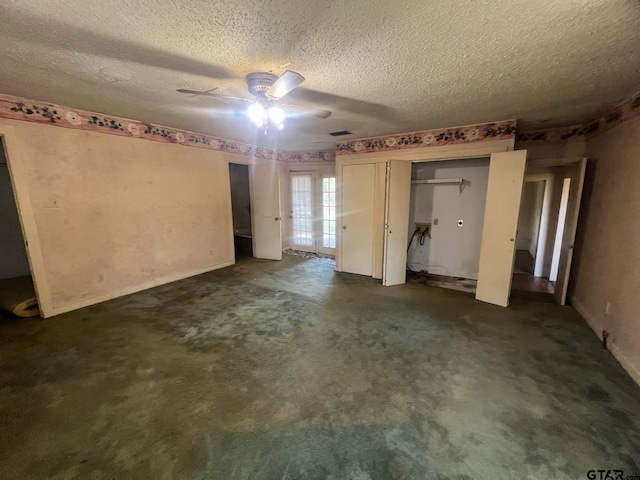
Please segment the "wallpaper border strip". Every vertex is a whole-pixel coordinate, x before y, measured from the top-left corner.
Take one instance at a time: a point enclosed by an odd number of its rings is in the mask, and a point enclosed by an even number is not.
[[[527,131],[517,133],[516,138],[516,145],[521,146],[534,144],[563,142],[568,141],[581,141],[600,134],[636,117],[640,116],[640,92],[610,110],[610,111],[583,124],[566,127],[560,127]]]
[[[270,159],[285,162],[335,162],[335,152],[331,151],[292,152],[282,151],[277,153],[271,149],[213,136],[158,125],[120,117],[108,115],[10,95],[0,94],[0,118],[50,125],[67,128],[141,139],[230,153],[256,158]]]
[[[466,126],[437,129],[391,135],[344,141],[337,144],[337,155],[346,155],[390,151],[415,148],[471,143],[489,140],[515,139],[516,129],[516,120],[506,120],[504,121]]]

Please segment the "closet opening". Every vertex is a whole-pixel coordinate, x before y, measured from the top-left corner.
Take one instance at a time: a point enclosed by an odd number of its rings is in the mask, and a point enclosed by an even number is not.
[[[490,162],[489,158],[466,159],[412,163],[411,187],[407,257],[407,281],[475,293],[477,283]]]

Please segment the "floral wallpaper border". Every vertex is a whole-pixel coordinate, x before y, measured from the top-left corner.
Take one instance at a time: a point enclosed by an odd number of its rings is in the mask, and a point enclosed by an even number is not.
[[[0,118],[25,121],[68,128],[142,139],[237,154],[254,158],[263,158],[286,162],[302,162],[335,161],[335,152],[328,151],[316,152],[275,152],[270,149],[208,135],[181,130],[133,120],[86,111],[9,95],[0,94]]]
[[[336,151],[306,151],[304,152],[282,152],[279,154],[283,161],[288,163],[321,162],[335,162]]]
[[[632,119],[640,115],[640,92],[630,99],[615,107],[604,115],[594,119],[581,125],[526,131],[517,133],[516,138],[516,143],[517,147],[533,144],[548,142],[580,141],[595,136],[608,130],[622,123]]]
[[[516,131],[516,120],[507,120],[500,122],[449,128],[383,136],[339,142],[337,148],[337,155],[345,155],[378,152],[414,148],[470,143],[488,140],[515,139]]]

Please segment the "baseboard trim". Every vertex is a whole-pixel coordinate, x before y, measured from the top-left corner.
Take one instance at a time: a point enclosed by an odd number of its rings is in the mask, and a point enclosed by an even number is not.
[[[155,287],[201,274],[229,266],[235,264],[235,259],[229,261],[199,269],[189,271],[158,278],[140,285],[133,286],[108,294],[83,300],[58,307],[53,308],[50,312],[42,312],[43,318],[48,318],[57,315],[75,310],[106,301],[142,291]]]
[[[609,349],[612,354],[634,381],[640,386],[640,369],[636,368],[629,360],[619,348],[615,342],[609,342],[608,345]],[[579,314],[584,318],[586,322],[595,333],[601,341],[602,339],[602,332],[604,328],[598,320],[589,313],[584,305],[580,301],[575,298],[571,298],[572,305]]]

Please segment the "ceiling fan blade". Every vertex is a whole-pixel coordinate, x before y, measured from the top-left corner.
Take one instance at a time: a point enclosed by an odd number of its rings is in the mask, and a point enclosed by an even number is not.
[[[267,91],[266,94],[269,98],[277,100],[285,96],[303,82],[306,79],[299,73],[287,70],[279,77]]]
[[[290,112],[294,112],[294,116],[307,117],[313,116],[319,118],[328,118],[332,112],[330,111],[305,106],[289,104],[278,104],[278,106]]]
[[[248,103],[254,103],[250,100],[245,98],[231,96],[212,93],[207,91],[203,92],[185,89],[178,89],[177,92],[195,95],[205,96],[215,98],[222,100],[227,100],[243,102]]]

